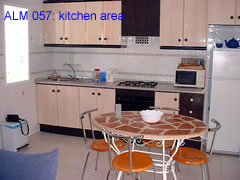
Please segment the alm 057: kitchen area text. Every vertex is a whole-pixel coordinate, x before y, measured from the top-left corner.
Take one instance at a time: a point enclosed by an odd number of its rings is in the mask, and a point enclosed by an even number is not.
[[[124,20],[124,16],[123,13],[102,13],[98,15],[95,13],[82,13],[78,11],[74,12],[64,11],[65,12],[60,11],[56,12],[50,11],[34,11],[31,13],[28,12],[30,11],[20,11],[16,12],[12,11],[6,11],[4,15],[4,20],[29,20],[29,18],[32,18],[34,20],[75,20],[73,21],[80,20],[89,20],[93,21],[98,19],[103,20]]]

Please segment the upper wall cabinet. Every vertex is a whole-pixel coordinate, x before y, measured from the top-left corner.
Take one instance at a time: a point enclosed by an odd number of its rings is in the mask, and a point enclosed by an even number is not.
[[[160,46],[187,47],[206,47],[207,29],[207,0],[161,0],[161,6],[160,29]]]
[[[122,11],[124,15],[124,19],[122,23],[122,35],[125,36],[159,36],[160,12],[160,0],[122,0]]]
[[[63,19],[59,17],[59,13],[67,12],[71,13],[75,13],[78,11],[82,13],[86,12],[85,11],[85,3],[83,2],[81,2],[76,3],[54,3],[44,4],[44,11],[51,11],[53,15],[52,19],[50,16],[49,20],[45,20],[44,23],[44,32],[45,36],[44,43],[47,44],[84,44],[85,42],[85,21],[77,20],[68,20],[70,19],[63,20]]]
[[[233,25],[236,24],[240,24],[240,0],[208,0],[208,23],[211,24],[229,24]]]
[[[52,13],[48,20],[44,20],[44,30],[45,36],[44,41],[45,45],[50,45],[54,44],[61,45],[121,45],[121,20],[118,20],[119,15],[121,12],[121,1],[99,1],[95,2],[82,2],[60,3],[44,3],[44,11],[51,11]],[[101,19],[102,13],[106,13],[106,20]],[[84,15],[77,16],[78,12]],[[63,17],[59,15],[65,13]],[[115,13],[115,15],[111,14]],[[93,14],[93,16],[90,15]]]
[[[86,2],[86,12],[90,14],[91,13],[96,13],[98,17],[97,17],[96,21],[86,21],[86,44],[108,45],[120,45],[121,43],[121,21],[119,20],[113,20],[112,18],[105,20],[101,20],[99,16],[103,13],[107,14],[111,13],[115,13],[117,14],[121,13],[121,1],[108,1],[100,2],[102,1],[98,2]]]

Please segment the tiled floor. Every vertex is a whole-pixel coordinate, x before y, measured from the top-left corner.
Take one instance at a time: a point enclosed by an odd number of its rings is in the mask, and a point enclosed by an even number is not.
[[[85,159],[87,154],[87,150],[84,144],[83,138],[77,137],[60,135],[48,133],[40,132],[29,137],[30,146],[21,152],[28,153],[39,153],[44,152],[51,151],[57,147],[60,147],[59,165],[57,177],[57,180],[80,180]],[[236,156],[214,155],[209,163],[211,180],[236,180],[240,179],[240,161]],[[97,171],[94,170],[95,164],[96,153],[93,152],[90,157],[85,176],[85,180],[102,180],[106,179],[107,172],[109,168],[108,162],[108,158],[107,153],[100,153],[100,157]],[[180,172],[177,172],[177,176],[179,180],[201,180],[201,171],[200,166],[189,166],[180,164]],[[153,175],[150,173],[140,173],[141,180],[148,180],[153,179]],[[116,179],[116,174],[113,170],[111,179]],[[126,180],[135,178],[129,176],[125,176]],[[158,175],[157,178],[162,180],[162,175]],[[168,179],[173,179],[170,174]]]

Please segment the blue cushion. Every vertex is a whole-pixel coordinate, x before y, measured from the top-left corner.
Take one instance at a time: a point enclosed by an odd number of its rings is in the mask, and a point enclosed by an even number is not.
[[[0,180],[55,180],[56,178],[57,171],[58,165],[58,158],[59,150],[58,148],[54,150],[55,151],[39,154],[27,154],[2,150],[0,150]]]

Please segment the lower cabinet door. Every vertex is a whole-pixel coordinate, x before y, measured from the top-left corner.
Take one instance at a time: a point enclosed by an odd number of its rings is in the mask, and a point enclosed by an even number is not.
[[[57,120],[57,99],[56,86],[50,85],[37,85],[37,110],[38,122],[39,124],[54,125],[54,126],[58,125]]]
[[[84,113],[82,112],[89,110],[96,108],[97,108],[97,88],[89,88],[81,87],[80,90],[80,113]],[[88,116],[86,116],[83,118],[83,122],[84,128],[90,130],[90,125],[89,121]],[[92,116],[93,119],[95,115],[96,117],[97,112],[94,112],[91,114]],[[83,129],[82,125],[80,123],[80,128]]]
[[[79,113],[80,115],[79,106],[79,88],[77,87],[57,86],[57,90],[58,112],[58,125],[60,126],[74,128],[80,128]]]
[[[98,94],[97,92],[98,98],[98,114],[106,113],[111,112],[115,112],[115,89],[98,89]]]

